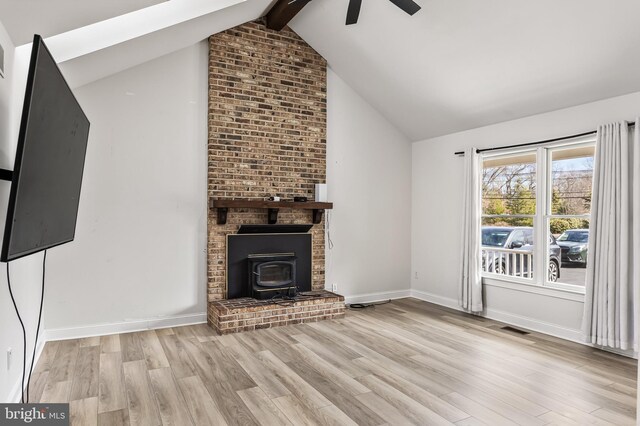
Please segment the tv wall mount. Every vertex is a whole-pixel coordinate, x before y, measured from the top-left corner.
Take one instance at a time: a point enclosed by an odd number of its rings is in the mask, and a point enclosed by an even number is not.
[[[13,174],[14,174],[12,170],[8,170],[6,169],[0,168],[0,180],[11,181],[13,180]]]

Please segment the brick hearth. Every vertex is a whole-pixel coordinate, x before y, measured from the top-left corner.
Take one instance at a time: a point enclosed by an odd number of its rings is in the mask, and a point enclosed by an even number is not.
[[[216,301],[209,303],[209,312],[210,324],[219,334],[227,334],[286,325],[315,322],[322,320],[343,318],[345,314],[344,297],[327,291],[322,290],[300,293],[294,301],[282,300],[276,302],[268,300],[258,300],[250,298],[242,298]]]

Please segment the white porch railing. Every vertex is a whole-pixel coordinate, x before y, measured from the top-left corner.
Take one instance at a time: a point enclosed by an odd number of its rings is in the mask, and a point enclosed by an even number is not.
[[[533,278],[533,253],[529,251],[511,249],[495,248],[482,248],[482,268],[483,272],[489,273],[530,279]]]

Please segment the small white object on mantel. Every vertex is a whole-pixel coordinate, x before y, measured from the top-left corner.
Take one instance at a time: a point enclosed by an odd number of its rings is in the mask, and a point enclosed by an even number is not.
[[[315,202],[327,202],[328,199],[327,194],[327,185],[325,184],[315,184]]]

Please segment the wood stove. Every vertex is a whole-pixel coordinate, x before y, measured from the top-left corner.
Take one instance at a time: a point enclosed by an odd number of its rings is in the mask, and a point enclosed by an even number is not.
[[[249,268],[248,273],[251,297],[260,300],[285,297],[294,297],[296,294],[296,258],[295,253],[262,253],[248,255],[247,263]]]
[[[227,298],[232,299],[246,297],[264,300],[274,298],[292,296],[297,293],[311,291],[312,273],[312,236],[308,231],[309,225],[305,225],[304,232],[290,232],[298,230],[292,227],[302,225],[266,225],[262,227],[251,225],[248,230],[242,226],[237,234],[227,234]]]

